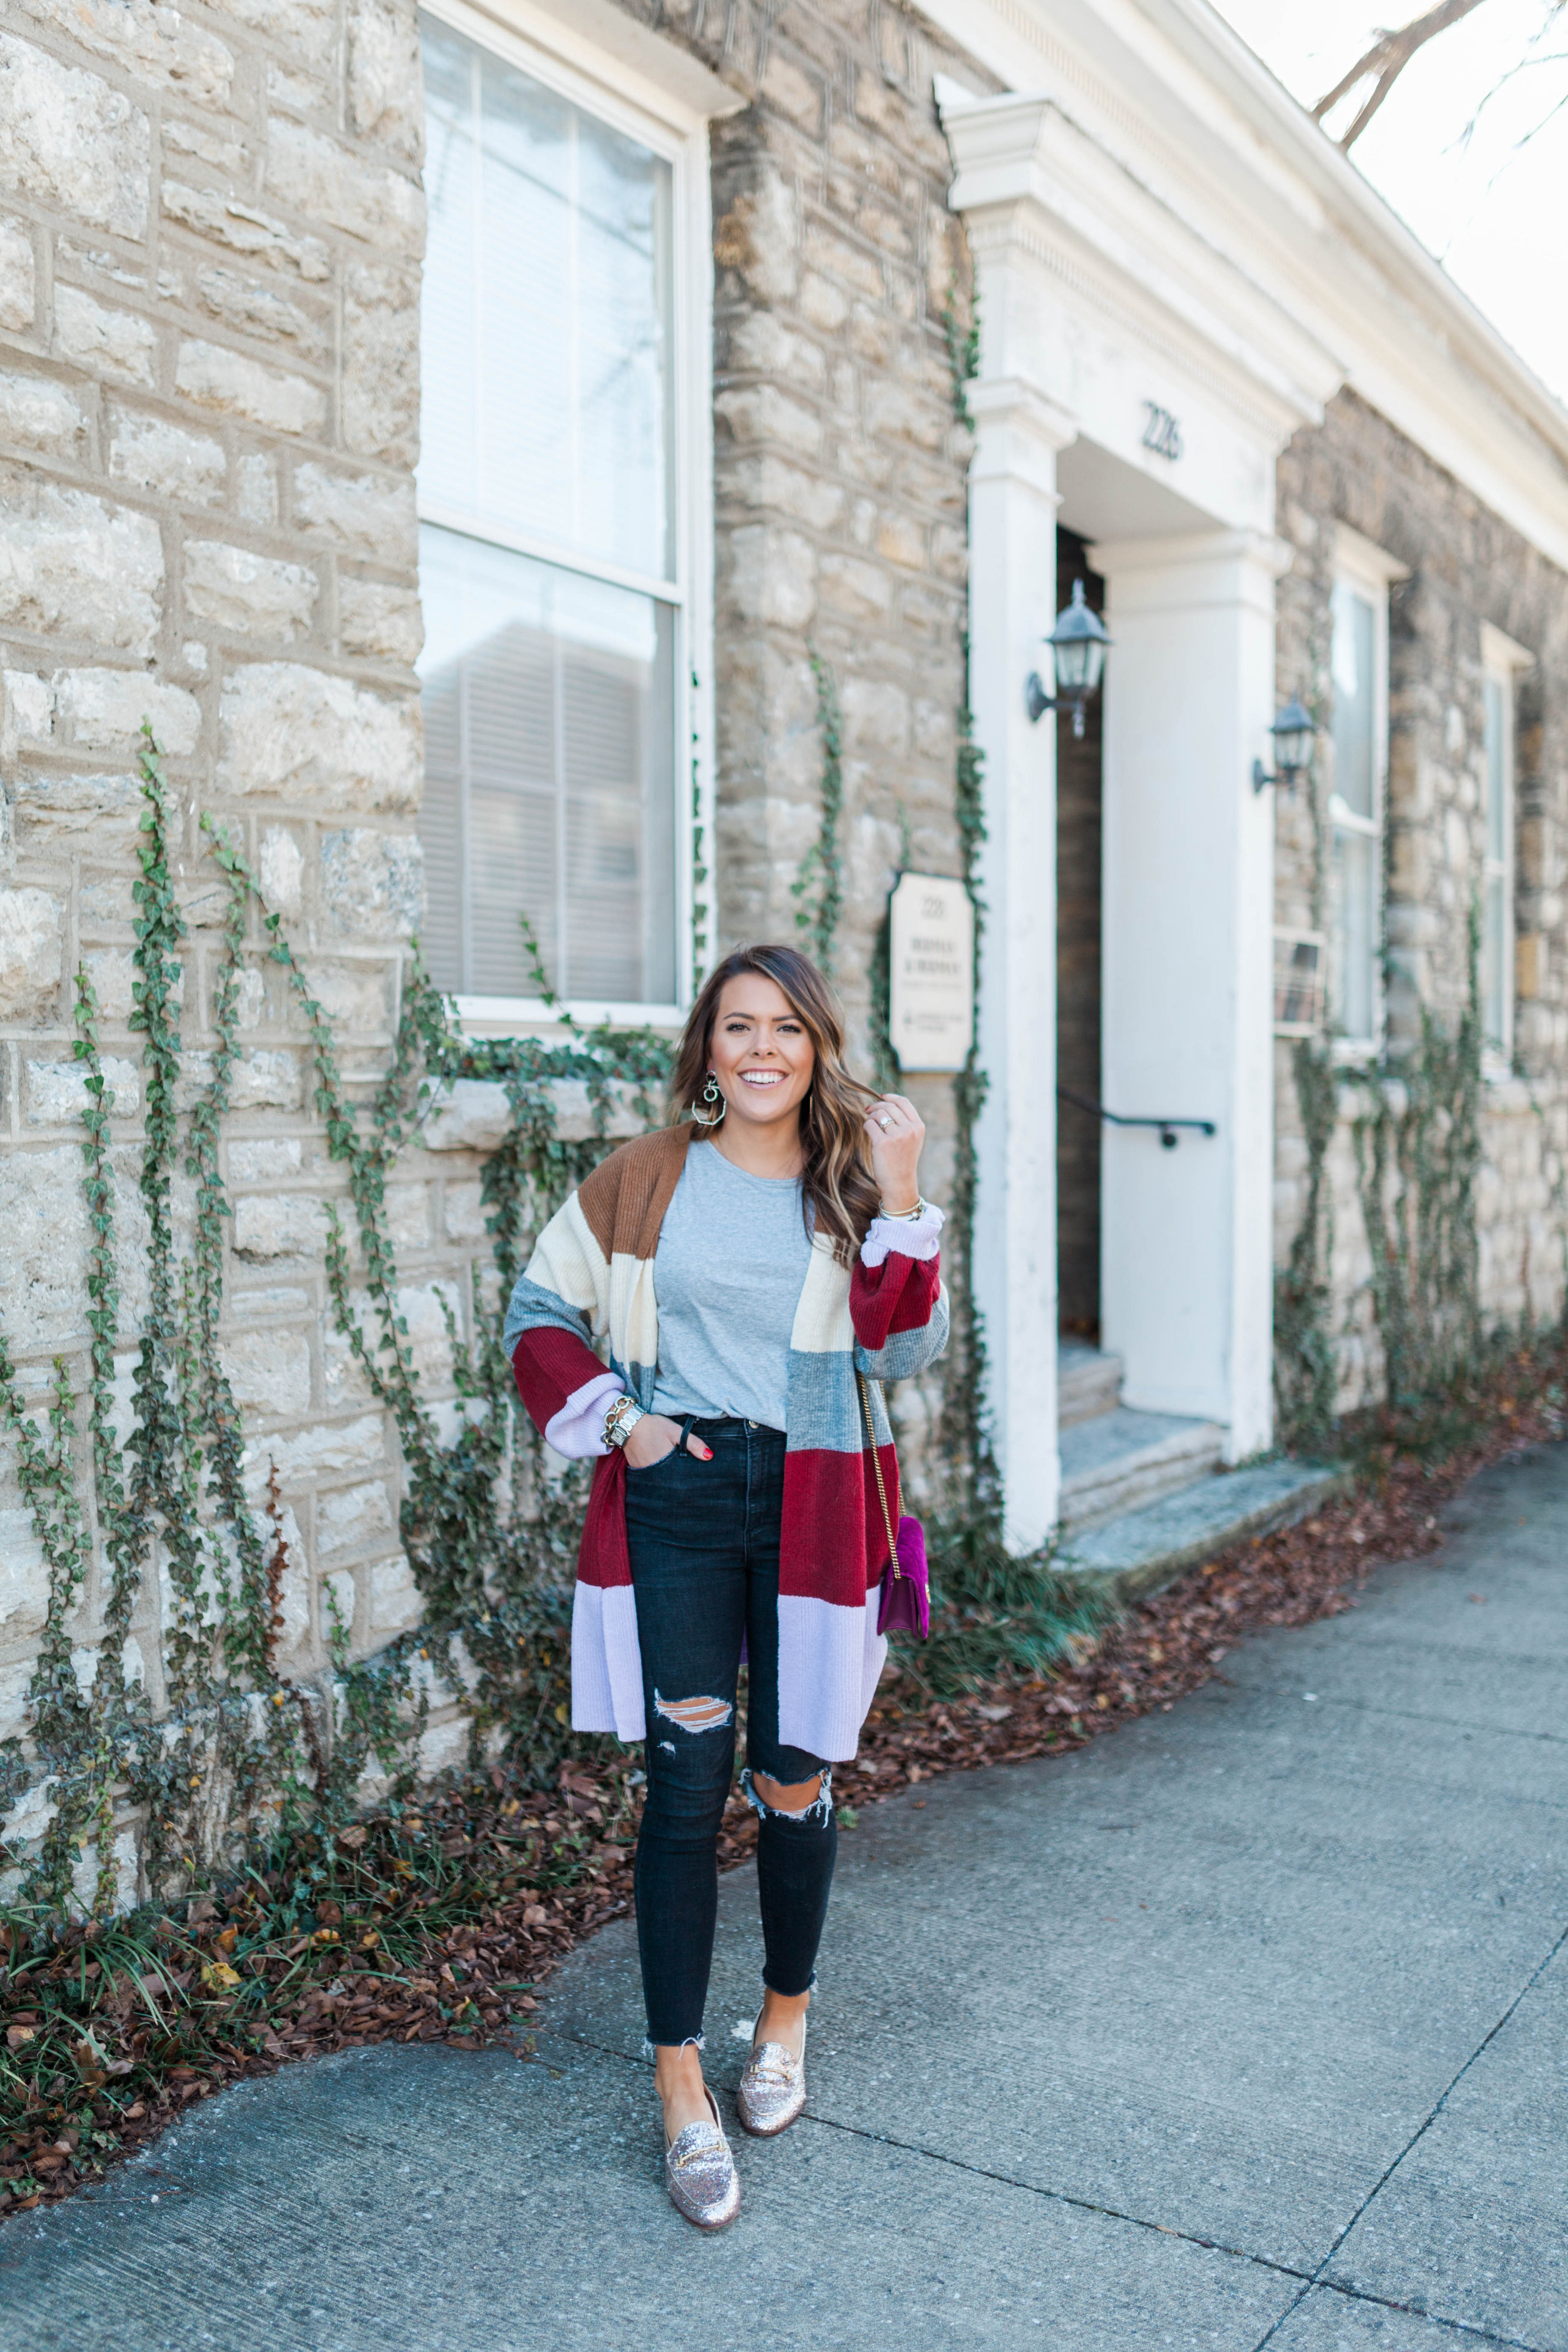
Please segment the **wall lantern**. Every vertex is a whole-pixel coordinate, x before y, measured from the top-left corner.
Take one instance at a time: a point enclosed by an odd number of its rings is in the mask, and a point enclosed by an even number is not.
[[[1106,648],[1112,643],[1100,617],[1085,604],[1082,579],[1073,582],[1071,604],[1057,615],[1051,635],[1044,641],[1052,651],[1056,698],[1047,696],[1038,672],[1031,672],[1026,683],[1026,704],[1031,722],[1037,722],[1046,710],[1064,707],[1071,709],[1073,736],[1081,740],[1085,733],[1084,705],[1100,683]]]
[[[1252,782],[1255,793],[1260,793],[1267,785],[1281,783],[1293,792],[1297,779],[1308,768],[1317,725],[1296,697],[1291,698],[1269,730],[1274,740],[1277,773],[1267,773],[1260,761],[1253,761]]]

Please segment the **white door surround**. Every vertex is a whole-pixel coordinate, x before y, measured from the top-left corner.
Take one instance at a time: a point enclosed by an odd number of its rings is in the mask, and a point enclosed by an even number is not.
[[[1295,428],[1320,416],[1322,394],[1301,389],[1304,335],[1294,322],[1271,322],[1256,291],[1157,205],[1129,204],[1125,182],[1045,98],[973,99],[942,88],[943,119],[957,167],[951,202],[965,219],[977,268],[982,365],[967,394],[977,429],[970,506],[971,694],[986,797],[980,1045],[990,1087],[980,1126],[975,1281],[989,1348],[992,1406],[1009,1544],[1038,1545],[1056,1524],[1060,1487],[1056,1432],[1055,964],[1056,940],[1054,726],[1030,726],[1022,692],[1054,614],[1056,509],[1086,539],[1106,592],[1103,1102],[1122,1113],[1213,1119],[1218,1132],[1165,1150],[1153,1130],[1108,1129],[1103,1143],[1103,1344],[1124,1359],[1127,1403],[1221,1423],[1230,1462],[1267,1446],[1271,1436],[1272,802],[1249,782],[1274,712],[1274,582],[1286,559],[1273,531],[1275,460]]]

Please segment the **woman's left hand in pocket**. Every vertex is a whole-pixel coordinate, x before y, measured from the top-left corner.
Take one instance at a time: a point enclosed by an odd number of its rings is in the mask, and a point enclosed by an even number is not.
[[[925,1129],[914,1103],[900,1094],[890,1094],[880,1097],[867,1110],[864,1124],[874,1175],[884,1208],[896,1213],[913,1209],[919,1200],[918,1166]]]

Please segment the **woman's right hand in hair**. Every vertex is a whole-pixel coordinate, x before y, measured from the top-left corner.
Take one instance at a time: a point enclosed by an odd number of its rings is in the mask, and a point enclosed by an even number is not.
[[[629,1466],[640,1469],[652,1466],[674,1451],[681,1435],[681,1424],[664,1415],[648,1412],[637,1421],[625,1444],[623,1450]],[[712,1460],[712,1452],[694,1433],[687,1439],[687,1451],[702,1461]]]

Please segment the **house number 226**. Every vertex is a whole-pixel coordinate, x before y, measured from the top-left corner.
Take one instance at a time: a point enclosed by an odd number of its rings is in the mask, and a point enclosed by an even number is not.
[[[1179,459],[1183,454],[1183,444],[1178,420],[1162,406],[1146,400],[1143,403],[1146,415],[1146,425],[1141,440],[1144,447],[1173,462]]]

